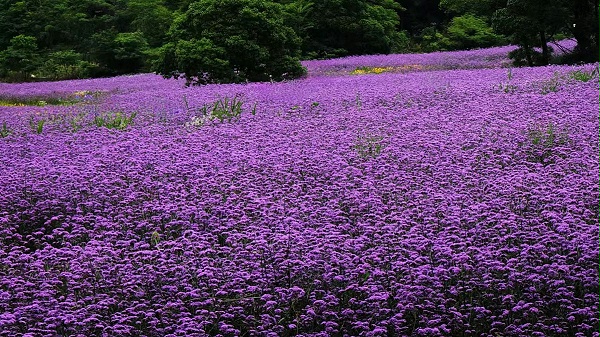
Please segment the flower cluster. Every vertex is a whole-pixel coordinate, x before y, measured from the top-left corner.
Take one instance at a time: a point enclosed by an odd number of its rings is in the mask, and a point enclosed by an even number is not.
[[[564,75],[556,91],[541,94],[538,83],[582,68],[561,67],[513,70],[510,80],[515,92],[498,91],[498,84],[506,80],[506,69],[473,69],[352,76],[315,76],[299,81],[185,88],[183,83],[148,75],[54,83],[1,84],[0,92],[21,95],[29,93],[100,91],[110,93],[94,105],[0,107],[0,119],[11,131],[0,143],[0,336],[488,336],[598,336],[598,235],[599,163],[598,81],[575,81]],[[195,116],[191,108],[213,103],[220,97],[238,97],[256,109],[234,121],[195,128],[185,127]],[[135,123],[121,130],[94,126],[92,117],[101,111],[137,112]],[[47,118],[42,132],[31,132],[29,118]],[[78,117],[80,129],[67,128]]]
[[[346,74],[351,74],[358,70],[361,74],[361,68],[378,68],[389,69],[385,71],[405,72],[410,70],[419,71],[459,69],[473,69],[505,67],[510,66],[511,61],[508,57],[508,53],[516,49],[516,46],[498,47],[465,51],[437,52],[426,54],[402,54],[355,56],[325,60],[304,61],[303,65],[309,70],[309,76],[326,76]],[[567,51],[573,50],[576,45],[574,40],[563,40],[549,45],[554,49],[555,54],[559,55]]]

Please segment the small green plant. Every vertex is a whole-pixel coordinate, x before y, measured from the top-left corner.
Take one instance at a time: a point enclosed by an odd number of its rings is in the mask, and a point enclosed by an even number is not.
[[[527,133],[532,145],[537,146],[542,146],[546,148],[552,148],[556,146],[561,146],[566,144],[570,141],[567,133],[563,131],[558,131],[556,126],[552,122],[543,127],[537,126],[529,128]]]
[[[575,80],[583,82],[588,82],[593,79],[599,77],[599,70],[596,66],[593,70],[589,71],[581,70],[577,70],[570,73],[569,72],[569,77]]]
[[[31,129],[37,134],[42,134],[44,128],[45,122],[46,124],[46,119],[42,118],[41,119],[37,119],[32,116],[31,116],[29,120],[29,124]]]
[[[160,243],[160,233],[157,231],[153,231],[155,232],[152,232],[150,240],[151,246],[155,247],[156,246]]]
[[[288,113],[290,113],[290,114],[298,111],[302,108],[301,107],[300,105],[296,105],[292,106],[289,110]]]
[[[559,90],[561,82],[562,76],[557,72],[555,72],[552,78],[549,79],[542,82],[542,84],[541,93],[545,95],[551,92],[556,92]]]
[[[500,90],[504,92],[505,93],[510,93],[510,94],[514,93],[518,90],[518,86],[515,85],[511,83],[512,78],[513,80],[514,75],[512,69],[512,67],[509,67],[507,71],[507,81],[505,82],[501,82],[499,86]]]
[[[310,106],[310,112],[312,112],[316,110],[320,105],[320,103],[316,101],[314,102],[312,102]]]
[[[252,115],[256,115],[256,111],[257,105],[259,103],[255,102],[253,106],[253,110],[252,108],[251,113]]]
[[[360,109],[362,108],[362,102],[361,97],[359,92],[356,93],[355,101],[357,108]]]
[[[375,158],[380,154],[384,147],[383,140],[383,136],[371,135],[364,136],[358,137],[354,145],[353,144],[353,149],[358,152],[359,157],[366,159],[371,158]]]
[[[8,126],[6,122],[7,121],[3,121],[2,126],[2,128],[0,128],[0,138],[4,138],[9,136],[12,132],[12,131]]]
[[[72,132],[76,132],[80,130],[83,126],[83,122],[85,115],[85,113],[78,113],[78,114],[71,116],[69,120],[70,127]]]
[[[557,148],[568,145],[570,143],[570,139],[567,130],[559,130],[557,126],[551,122],[544,126],[536,125],[528,128],[527,133],[528,144],[527,144],[526,149],[529,161],[536,162],[546,165],[553,162],[552,158],[556,152]]]
[[[185,125],[199,127],[210,122],[217,121],[221,123],[228,122],[233,122],[239,120],[243,111],[244,102],[241,95],[235,95],[233,98],[227,97],[220,98],[212,104],[208,105],[204,105],[200,108],[194,109],[198,112],[191,118],[193,119]],[[256,102],[250,112],[252,115],[256,115],[257,104]],[[184,101],[186,105],[186,110],[194,110],[193,108],[189,108],[186,101]]]
[[[500,86],[500,88],[503,92],[508,93],[514,93],[518,90],[518,86],[510,84],[511,83],[501,83]]]
[[[124,112],[116,111],[111,111],[113,112],[108,112],[95,116],[94,120],[94,124],[98,127],[104,127],[110,129],[124,130],[125,129],[132,125],[137,113],[135,112],[128,114]]]
[[[243,103],[242,99],[237,95],[232,98],[226,97],[217,100],[214,104],[211,112],[211,116],[217,119],[221,122],[227,121],[230,122],[234,120],[238,120],[241,116]]]

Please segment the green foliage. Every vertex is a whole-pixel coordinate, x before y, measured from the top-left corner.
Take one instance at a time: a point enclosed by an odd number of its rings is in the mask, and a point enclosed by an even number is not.
[[[37,47],[37,42],[35,37],[23,35],[19,35],[11,38],[8,48],[0,52],[0,76],[3,77],[9,76],[11,72],[25,79],[30,75],[37,66],[39,61]]]
[[[63,105],[63,106],[76,104],[80,101],[75,98],[71,98],[60,95],[52,94],[41,96],[28,96],[24,97],[16,96],[0,96],[0,106],[35,106],[58,105]]]
[[[148,49],[148,45],[142,33],[136,32],[119,33],[113,30],[106,30],[92,35],[93,46],[91,50],[93,56],[101,65],[105,67],[107,72],[115,74],[129,73],[133,73],[141,70],[145,63],[146,55]]]
[[[110,129],[123,130],[127,128],[132,125],[134,120],[137,115],[136,111],[128,114],[128,113],[117,111],[110,111],[98,115],[94,117],[93,123],[98,127],[104,127]]]
[[[15,51],[9,48],[10,40],[21,35],[35,38],[38,47],[35,64],[27,65],[10,62],[0,65],[0,77],[16,80],[31,80],[30,74],[47,79],[60,79],[90,77],[129,73],[147,70],[149,48],[157,48],[163,45],[168,28],[172,22],[173,12],[164,5],[165,0],[52,0],[22,1],[10,0],[0,4],[0,51]],[[76,61],[70,56],[79,54]],[[72,55],[60,54],[69,51]],[[10,64],[13,69],[6,68]],[[18,57],[23,60],[30,59]]]
[[[490,17],[493,12],[501,7],[506,4],[506,1],[500,0],[479,0],[475,1],[471,0],[439,0],[439,7],[446,12],[452,14],[459,14],[457,15],[469,14],[482,17]]]
[[[449,43],[444,42],[445,38],[443,34],[434,27],[427,27],[421,31],[420,38],[419,36],[420,43],[417,49],[420,52],[431,52],[435,51],[446,50],[447,49],[443,46]]]
[[[51,80],[107,76],[153,70],[169,77],[184,77],[192,84],[282,80],[300,77],[305,71],[298,62],[300,55],[304,58],[326,58],[349,55],[448,50],[485,47],[504,43],[504,36],[520,48],[511,54],[517,65],[546,64],[553,60],[547,42],[566,36],[575,38],[578,43],[574,53],[562,55],[561,61],[567,63],[598,61],[598,0],[441,0],[437,1],[411,0],[201,0],[40,0],[32,1],[0,0],[0,78],[5,81]]]
[[[160,242],[160,233],[157,231],[153,231],[151,235],[150,242],[151,246],[156,247]]]
[[[505,93],[511,93],[511,94],[517,91],[518,87],[517,86],[512,84],[511,82],[514,76],[512,70],[512,68],[508,68],[507,73],[507,81],[505,82],[500,83],[499,88]]]
[[[403,30],[395,33],[392,39],[391,53],[406,53],[412,50],[413,43],[407,32]]]
[[[550,123],[545,126],[535,126],[528,129],[528,137],[532,145],[537,146],[542,146],[546,148],[552,148],[557,146],[561,146],[565,145],[569,143],[569,137],[567,131],[561,131],[557,130],[557,126],[552,123]]]
[[[379,156],[384,147],[383,138],[382,136],[372,135],[368,135],[364,136],[358,137],[353,146],[353,148],[361,158],[365,159],[374,158]]]
[[[65,51],[59,51],[51,53],[46,57],[46,59],[36,71],[36,75],[41,78],[55,80],[78,79],[90,77],[98,67],[98,65],[87,61],[84,61],[81,54],[71,50],[67,50]]]
[[[227,121],[230,122],[234,120],[238,120],[241,116],[243,102],[239,96],[232,97],[234,98],[225,97],[216,101],[213,105],[210,115],[213,119],[217,119],[221,122]],[[205,108],[205,113],[208,112]]]
[[[522,65],[525,63],[530,66],[537,65],[545,65],[549,63],[550,59],[551,51],[547,44],[553,33],[558,32],[565,27],[569,16],[568,9],[562,0],[514,0],[508,2],[505,7],[498,10],[494,13],[493,20],[493,25],[495,30],[510,37],[513,43],[517,44],[520,48],[509,55],[515,60],[515,65]],[[543,51],[538,54],[532,49],[537,46]]]
[[[116,63],[114,68],[122,72],[134,72],[140,70],[144,64],[145,56],[148,49],[148,45],[146,40],[141,32],[129,32],[125,33],[118,33],[114,39],[114,45],[113,49],[114,53],[114,59]]]
[[[192,119],[187,125],[189,126],[200,127],[210,122],[217,121],[221,123],[227,122],[231,123],[239,120],[244,110],[243,106],[245,104],[241,96],[235,95],[233,98],[227,97],[220,98],[213,103],[208,105],[204,104],[201,108],[195,109],[191,109],[187,107],[187,102],[185,102],[187,110],[196,110],[196,112]],[[256,110],[257,104],[255,103],[251,111],[252,116],[256,114]]]
[[[527,129],[527,138],[528,142],[522,145],[528,156],[529,161],[546,165],[550,164],[554,162],[554,158],[559,152],[559,147],[564,147],[569,145],[571,141],[567,131],[559,129],[554,123],[551,122],[545,125],[535,125]]]
[[[552,92],[556,92],[558,91],[560,87],[561,81],[563,78],[558,72],[555,72],[553,76],[549,79],[541,82],[541,93],[545,95]]]
[[[29,124],[31,129],[38,135],[43,133],[44,126],[46,123],[46,119],[42,118],[36,118],[32,115],[29,120]]]
[[[399,18],[398,13],[403,9],[397,2],[389,0],[366,1],[362,0],[323,0],[314,2],[310,12],[306,15],[306,20],[310,23],[307,32],[308,38],[304,44],[304,52],[315,58],[323,58],[348,55],[388,53],[402,44],[402,35],[398,32]]]
[[[469,14],[453,18],[447,29],[445,36],[446,37],[444,45],[447,49],[458,50],[487,47],[501,44],[505,42],[502,36],[495,34],[490,26],[482,19]]]
[[[2,126],[0,129],[0,138],[5,138],[12,134],[12,131],[8,126],[6,122],[7,121],[3,121]]]
[[[283,20],[283,6],[269,1],[249,0],[200,0],[192,3],[184,14],[175,19],[169,34],[169,42],[161,50],[159,59],[154,66],[154,70],[168,78],[185,77],[187,84],[230,83],[239,83],[249,81],[277,81],[301,77],[305,72],[298,59],[301,41],[292,28],[286,25]]]
[[[580,70],[578,70],[574,71],[569,74],[569,77],[575,80],[583,82],[588,82],[594,79],[598,79],[599,77],[599,70],[597,67],[590,71]]]
[[[159,58],[154,67],[155,71],[167,78],[172,77],[172,78],[185,77],[187,85],[194,84],[204,84],[216,82],[234,82],[236,78],[235,72],[226,56],[226,51],[224,48],[215,46],[212,41],[206,38],[199,39],[181,40],[169,43],[162,47],[159,53]]]
[[[175,14],[165,6],[164,1],[160,0],[128,0],[127,11],[132,18],[131,25],[133,29],[143,35],[149,46],[154,48],[162,46],[166,41],[167,33]]]

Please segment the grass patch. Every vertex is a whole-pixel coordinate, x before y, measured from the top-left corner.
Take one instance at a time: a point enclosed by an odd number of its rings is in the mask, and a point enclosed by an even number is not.
[[[599,70],[598,68],[594,68],[594,69],[590,71],[580,70],[574,71],[570,73],[569,72],[569,77],[575,80],[583,82],[588,82],[596,78],[599,78]]]
[[[132,125],[134,120],[137,115],[137,112],[127,113],[119,111],[109,111],[111,112],[106,112],[96,116],[95,115],[93,124],[100,128],[102,127],[110,129],[123,130],[127,128]]]
[[[68,95],[56,93],[42,95],[24,96],[0,95],[0,106],[10,107],[27,106],[69,106],[84,102],[94,101],[100,98],[103,92],[91,91],[80,91]]]

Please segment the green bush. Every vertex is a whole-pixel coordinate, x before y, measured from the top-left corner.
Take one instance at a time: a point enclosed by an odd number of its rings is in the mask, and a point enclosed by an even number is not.
[[[286,25],[283,20],[282,5],[268,1],[250,0],[200,0],[191,4],[186,12],[174,20],[169,34],[170,42],[162,47],[153,68],[158,73],[167,78],[185,78],[188,84],[229,83],[239,83],[249,81],[277,81],[299,77],[305,74],[305,70],[298,61],[301,41],[292,28]]]
[[[460,50],[476,48],[483,48],[501,44],[505,42],[505,39],[501,36],[494,33],[492,29],[484,20],[469,14],[453,18],[448,27],[445,36],[443,44],[445,48],[455,50]]]
[[[43,63],[35,72],[37,77],[55,80],[77,79],[90,77],[98,65],[84,60],[82,59],[82,55],[72,50],[67,50],[65,51],[59,51],[51,53],[48,55]]]
[[[594,79],[598,79],[599,75],[599,68],[595,67],[592,71],[578,70],[574,71],[569,74],[569,77],[575,80],[583,82],[589,82],[589,81]]]
[[[417,46],[416,51],[421,52],[428,52],[441,51],[446,50],[444,41],[444,35],[437,31],[435,27],[427,27],[421,31],[420,38],[419,36],[420,44]]]
[[[91,50],[91,55],[94,60],[97,60],[100,66],[96,71],[97,75],[101,76],[103,75],[133,73],[140,71],[145,65],[147,53],[149,48],[144,36],[141,32],[118,33],[113,30],[106,30],[92,35],[91,40],[92,45]]]
[[[0,52],[0,77],[12,77],[17,80],[26,80],[38,66],[39,60],[37,41],[35,37],[23,35],[19,35],[11,38],[8,48]]]

